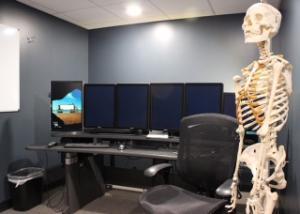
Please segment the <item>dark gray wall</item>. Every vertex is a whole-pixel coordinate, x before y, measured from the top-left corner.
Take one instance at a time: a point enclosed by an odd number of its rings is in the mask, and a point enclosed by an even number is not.
[[[67,23],[63,21],[30,8],[11,0],[0,0],[0,23],[5,24],[19,28],[21,33],[21,54],[20,58],[21,92],[21,110],[17,113],[0,113],[0,203],[8,199],[7,188],[5,183],[7,166],[14,160],[27,157],[37,162],[37,155],[33,152],[25,151],[24,148],[27,144],[44,144],[50,141],[50,115],[48,95],[50,88],[50,80],[88,80],[88,32],[83,29]],[[57,164],[59,160],[58,155],[49,153],[49,165]],[[34,43],[27,43],[27,36],[34,37]]]
[[[300,132],[299,134],[300,126],[299,120],[300,116],[300,87],[299,83],[300,77],[300,60],[299,62],[300,50],[299,36],[300,34],[300,0],[287,0],[283,2],[282,8],[283,10],[283,15],[282,32],[280,36],[281,44],[282,49],[284,54],[294,67],[293,74],[293,94],[291,98],[291,106],[289,120],[289,125],[290,129],[289,136],[290,136],[288,152],[287,176],[288,184],[287,189],[284,191],[281,204],[283,208],[284,214],[300,214],[300,166],[299,168],[300,160]]]
[[[110,83],[159,82],[224,82],[226,91],[233,91],[233,84],[232,77],[240,73],[240,69],[250,63],[256,56],[256,49],[254,45],[245,45],[241,27],[243,20],[243,15],[230,15],[228,16],[207,17],[193,20],[184,20],[118,27],[93,30],[89,32],[89,81],[95,83]],[[164,23],[172,29],[174,33],[173,39],[167,44],[161,44],[154,35],[156,28],[163,23]]]

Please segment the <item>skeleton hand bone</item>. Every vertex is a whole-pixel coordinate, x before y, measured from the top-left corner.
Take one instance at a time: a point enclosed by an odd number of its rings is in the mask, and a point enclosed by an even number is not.
[[[231,185],[230,190],[231,188],[231,197],[230,204],[228,205],[226,205],[226,209],[228,209],[228,213],[230,213],[234,211],[236,207],[238,195],[237,182],[237,181],[235,178]]]

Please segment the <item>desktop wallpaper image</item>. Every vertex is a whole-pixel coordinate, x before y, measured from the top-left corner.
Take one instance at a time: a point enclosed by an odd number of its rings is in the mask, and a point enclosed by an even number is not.
[[[65,125],[68,125],[81,123],[81,111],[82,113],[81,97],[82,95],[80,89],[76,89],[71,92],[61,99],[52,101],[52,113],[56,115],[57,117],[63,121]]]
[[[82,129],[82,82],[80,81],[52,81],[51,84],[51,125],[52,131],[78,131]]]

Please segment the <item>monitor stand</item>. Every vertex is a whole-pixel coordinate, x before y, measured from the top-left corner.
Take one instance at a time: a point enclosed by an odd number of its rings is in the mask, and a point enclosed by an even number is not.
[[[161,138],[165,139],[169,138],[168,132],[167,131],[159,130],[150,130],[148,135],[145,137],[152,138]]]

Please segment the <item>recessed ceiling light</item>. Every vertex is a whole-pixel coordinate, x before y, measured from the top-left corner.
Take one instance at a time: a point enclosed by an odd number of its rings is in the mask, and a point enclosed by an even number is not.
[[[140,16],[142,13],[142,9],[139,5],[133,4],[129,5],[126,7],[126,13],[128,16],[135,17]]]

